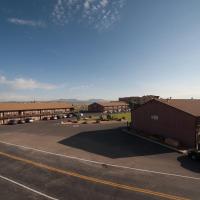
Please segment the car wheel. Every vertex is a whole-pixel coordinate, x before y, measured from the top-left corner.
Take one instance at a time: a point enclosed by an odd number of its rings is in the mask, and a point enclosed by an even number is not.
[[[196,160],[196,155],[192,155],[191,158],[192,160]]]

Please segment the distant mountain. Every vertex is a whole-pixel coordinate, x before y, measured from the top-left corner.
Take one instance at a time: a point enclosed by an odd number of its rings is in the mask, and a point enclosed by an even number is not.
[[[66,102],[72,103],[77,104],[75,103],[81,104],[79,103],[85,104],[89,104],[94,102],[107,101],[103,99],[90,99],[86,100],[72,99],[57,99],[59,100],[54,100],[52,101]]]
[[[57,99],[53,100],[48,100],[50,101],[46,100],[45,102],[67,102],[73,104],[90,104],[94,102],[99,102],[106,101],[108,100],[100,99],[90,99],[86,100],[72,99]],[[44,102],[42,101],[0,101],[1,102],[17,103],[21,102],[21,103],[25,102],[23,103],[28,102]]]

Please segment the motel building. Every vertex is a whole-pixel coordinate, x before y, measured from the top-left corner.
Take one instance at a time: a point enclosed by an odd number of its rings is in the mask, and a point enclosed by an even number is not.
[[[93,103],[88,106],[88,111],[91,112],[102,112],[100,113],[104,112],[106,113],[107,112],[125,112],[129,111],[129,104],[125,102],[121,101],[112,101],[108,102],[97,102]]]
[[[7,124],[8,121],[12,119],[18,120],[20,119],[24,119],[29,117],[33,119],[38,120],[42,119],[44,117],[50,117],[56,115],[65,114],[70,112],[74,110],[73,106],[67,103],[59,102],[30,102],[32,103],[27,102],[25,103],[0,103],[0,124]]]
[[[180,142],[181,145],[197,149],[199,148],[200,128],[200,100],[194,99],[153,99],[142,105],[136,109],[132,111],[132,119],[131,126],[135,129],[144,133],[148,135],[157,135],[161,136],[165,138],[170,138]]]

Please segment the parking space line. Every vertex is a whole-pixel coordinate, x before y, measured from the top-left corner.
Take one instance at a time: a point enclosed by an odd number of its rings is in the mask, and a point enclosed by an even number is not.
[[[30,160],[20,157],[2,152],[0,152],[0,156],[6,157],[12,159],[23,162],[25,163],[39,168],[48,170],[52,172],[61,174],[74,177],[77,178],[87,181],[100,184],[109,186],[115,188],[122,189],[135,192],[142,193],[148,195],[160,197],[171,200],[189,200],[189,198],[182,197],[153,191],[148,189],[145,189],[133,186],[126,185],[117,183],[110,181],[105,180],[96,178],[89,176],[79,174],[71,171],[59,169],[54,167],[49,166],[45,164],[40,163]]]
[[[100,165],[104,165],[121,169],[125,169],[142,172],[147,173],[157,174],[160,175],[169,176],[186,179],[190,179],[200,181],[200,177],[196,177],[183,175],[179,174],[170,173],[159,171],[150,170],[146,169],[135,168],[121,165],[118,165],[107,163],[91,160],[86,159],[72,156],[69,156],[62,154],[55,153],[43,150],[30,147],[19,145],[2,141],[0,141],[0,143],[8,145],[17,147],[22,148],[39,152],[52,155],[66,158],[81,161],[96,164]]]
[[[26,186],[20,183],[10,179],[1,175],[0,174],[0,178],[7,181],[12,183],[23,188],[39,195],[47,198],[53,200],[58,200],[60,199],[54,198],[52,197],[36,190]]]

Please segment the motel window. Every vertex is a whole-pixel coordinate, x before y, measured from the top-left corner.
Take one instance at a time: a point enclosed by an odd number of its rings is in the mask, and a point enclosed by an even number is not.
[[[151,115],[151,119],[157,121],[159,119],[158,115]]]

